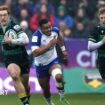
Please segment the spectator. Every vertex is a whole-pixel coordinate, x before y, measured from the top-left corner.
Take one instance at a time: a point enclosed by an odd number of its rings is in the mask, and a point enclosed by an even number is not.
[[[11,7],[13,3],[12,0],[4,0],[4,4],[8,6],[9,7]]]
[[[28,35],[29,39],[31,39],[32,32],[29,30],[29,25],[27,21],[26,20],[22,20],[20,23],[20,25],[23,31]]]
[[[48,9],[51,14],[55,15],[55,9],[53,5],[49,2],[47,1],[49,0],[41,0],[37,2],[34,6],[34,13],[38,13],[36,12],[39,11],[42,4],[46,4]]]
[[[79,7],[77,13],[75,14],[77,14],[75,18],[75,23],[71,36],[73,38],[84,39],[88,38],[88,32],[86,32],[90,30],[88,30],[89,20],[87,16],[86,18],[85,9],[83,7]]]
[[[79,22],[79,21],[75,23],[75,26],[72,32],[71,37],[71,38],[80,39],[87,39],[89,34],[89,29],[83,22]]]
[[[96,0],[81,0],[81,2],[79,4],[79,8],[84,8],[85,12],[86,12],[86,16],[90,19],[92,19],[90,20],[94,19],[95,13],[97,9],[96,6]]]
[[[70,38],[71,32],[71,30],[69,29],[67,29],[66,23],[62,21],[63,22],[60,22],[59,26],[60,30],[60,34],[64,37],[65,40]]]
[[[102,8],[100,7],[105,7],[105,1],[103,0],[98,0],[97,3],[97,9]]]
[[[66,24],[68,29],[72,29],[73,27],[74,22],[72,17],[67,14],[66,13],[66,8],[65,7],[61,5],[61,6],[58,7],[58,12],[57,10],[58,13],[56,17],[56,23],[57,27],[59,27],[59,23],[62,21],[64,21]]]
[[[89,21],[89,19],[86,15],[86,12],[84,8],[80,7],[79,9],[78,7],[77,13],[75,14],[77,14],[75,18],[75,23],[79,21],[80,22],[82,22],[86,25],[88,25]]]
[[[14,15],[16,18],[20,18],[20,12],[22,8],[26,8],[30,17],[33,15],[33,3],[29,0],[19,0],[19,1],[15,3],[13,11]]]
[[[32,32],[29,30],[29,26],[27,21],[26,20],[22,20],[20,23],[20,25],[22,29],[28,36],[29,40],[30,40],[28,45],[26,45],[28,56],[29,54],[30,65],[32,65],[33,61],[33,57],[31,53],[31,47],[30,49],[31,42],[30,44],[32,36]]]
[[[22,8],[20,11],[20,18],[18,19],[20,23],[22,20],[26,20],[28,23],[30,18],[29,15],[28,10],[26,8]]]
[[[66,12],[68,14],[73,17],[74,17],[75,13],[75,6],[73,2],[72,1],[72,0],[67,1],[69,0],[60,0],[60,2],[58,6],[57,7],[61,5],[65,6]]]
[[[104,8],[105,6],[105,0],[98,0],[97,3],[97,9],[95,13],[94,12],[95,16],[94,19],[91,21],[90,28],[91,29],[97,24],[99,23],[99,19],[97,14],[100,8]]]
[[[98,0],[97,3],[96,7],[97,6],[96,12],[93,14],[95,15],[93,20],[91,22],[89,26],[91,30],[94,26],[95,28],[95,25],[99,23],[99,19],[97,14],[100,8],[104,8],[105,6],[105,0]]]
[[[13,10],[15,1],[11,0],[4,0],[4,4],[8,6],[9,7],[11,11],[11,15],[13,15]]]
[[[50,20],[51,26],[54,26],[55,24],[55,19],[54,15],[49,12],[47,6],[44,4],[42,4],[40,10],[31,18],[30,23],[30,27],[32,31],[35,31],[37,29],[39,20],[44,18],[48,18],[46,19]]]
[[[60,28],[61,28],[62,31],[66,30],[66,29],[70,31],[70,33],[72,29],[74,24],[74,21],[72,17],[66,14],[66,10],[64,6],[63,7],[62,5],[58,7],[58,15],[56,17],[56,26]]]

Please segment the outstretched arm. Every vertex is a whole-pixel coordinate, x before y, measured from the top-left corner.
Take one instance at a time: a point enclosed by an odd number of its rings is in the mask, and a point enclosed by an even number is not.
[[[103,40],[101,41],[96,43],[91,41],[88,41],[88,49],[89,51],[93,51],[96,50],[104,44]]]

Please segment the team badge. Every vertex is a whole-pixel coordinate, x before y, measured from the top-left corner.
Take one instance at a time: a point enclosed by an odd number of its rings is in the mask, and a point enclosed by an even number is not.
[[[93,89],[98,89],[102,87],[104,84],[105,86],[105,81],[102,80],[101,76],[97,73],[91,74],[93,73],[88,73],[84,75],[84,80],[88,87],[91,87]]]

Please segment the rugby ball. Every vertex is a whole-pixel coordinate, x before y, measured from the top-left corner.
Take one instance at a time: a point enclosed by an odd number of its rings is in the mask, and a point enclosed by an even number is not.
[[[12,39],[17,39],[17,34],[13,29],[9,29],[6,33],[7,36]]]

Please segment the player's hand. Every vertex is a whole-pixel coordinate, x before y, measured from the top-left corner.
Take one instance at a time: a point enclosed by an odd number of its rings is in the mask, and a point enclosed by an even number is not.
[[[52,47],[53,46],[57,43],[57,39],[55,38],[53,38],[49,43],[50,46]]]
[[[4,41],[9,44],[12,44],[12,40],[6,35],[4,37]]]
[[[67,51],[63,51],[62,54],[63,52],[63,63],[66,65],[68,65],[68,55]]]
[[[64,55],[63,59],[66,60],[68,59],[68,55],[67,51],[63,51],[63,57]]]

